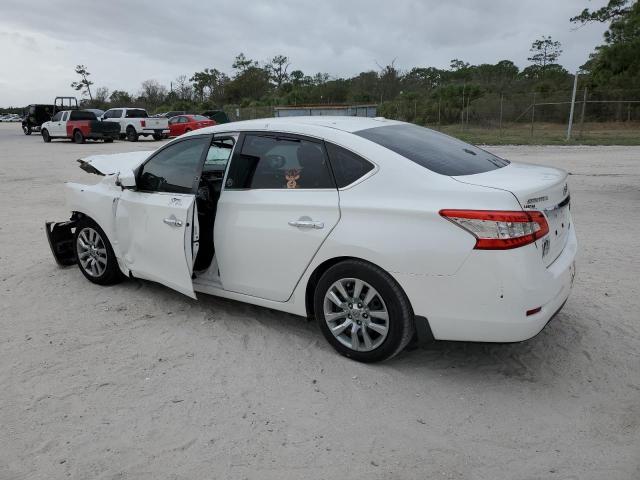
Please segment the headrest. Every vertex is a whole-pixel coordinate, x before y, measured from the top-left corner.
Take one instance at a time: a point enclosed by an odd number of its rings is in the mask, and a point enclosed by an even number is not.
[[[304,143],[298,147],[297,152],[297,158],[300,166],[303,168],[307,166],[320,166],[324,164],[324,155],[319,147],[309,143]]]

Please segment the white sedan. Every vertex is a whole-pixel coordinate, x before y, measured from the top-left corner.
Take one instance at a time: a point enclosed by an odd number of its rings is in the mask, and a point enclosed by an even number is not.
[[[392,358],[413,340],[436,339],[493,342],[522,341],[536,335],[565,303],[572,288],[577,241],[570,213],[567,172],[553,168],[510,162],[478,148],[434,131],[406,123],[378,118],[330,117],[294,117],[229,123],[190,132],[154,151],[94,156],[80,160],[82,169],[105,177],[93,185],[67,183],[66,193],[72,216],[68,222],[46,224],[50,245],[59,265],[77,264],[87,280],[99,284],[111,284],[127,277],[152,280],[194,298],[197,291],[304,316],[315,316],[325,337],[338,352],[360,361],[369,362]]]

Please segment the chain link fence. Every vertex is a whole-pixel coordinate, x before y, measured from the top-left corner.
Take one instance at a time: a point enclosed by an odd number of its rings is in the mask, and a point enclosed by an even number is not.
[[[397,99],[379,104],[376,115],[410,122],[436,129],[475,143],[533,143],[640,144],[640,91],[628,90],[590,91],[586,86],[576,91],[571,137],[567,140],[567,135],[572,99],[572,91],[502,94],[472,92],[468,95],[462,90],[460,96],[418,96],[414,94],[402,95]],[[275,117],[275,106],[242,107],[235,105],[226,105],[225,110],[231,121]]]

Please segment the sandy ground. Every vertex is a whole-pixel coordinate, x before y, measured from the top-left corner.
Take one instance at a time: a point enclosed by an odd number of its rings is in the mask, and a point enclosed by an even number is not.
[[[158,147],[152,142],[77,145],[65,142],[43,143],[39,135],[25,137],[14,123],[0,125],[0,479],[208,479],[361,478],[384,479],[640,479],[640,213],[640,147],[500,147],[491,149],[507,158],[560,166],[569,170],[574,218],[580,244],[575,289],[564,309],[538,337],[520,344],[501,345],[443,342],[402,354],[386,364],[362,365],[338,356],[324,341],[315,323],[270,310],[204,296],[197,302],[151,282],[129,281],[109,289],[88,283],[76,268],[59,269],[54,262],[43,232],[44,220],[66,220],[62,182],[89,179],[74,160],[91,153],[117,152]]]

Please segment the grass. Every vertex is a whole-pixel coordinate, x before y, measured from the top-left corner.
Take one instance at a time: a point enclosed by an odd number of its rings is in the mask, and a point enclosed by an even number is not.
[[[552,123],[535,123],[532,136],[531,125],[522,123],[505,125],[501,131],[497,128],[481,127],[469,125],[463,130],[460,125],[445,125],[438,129],[445,133],[474,144],[507,145],[511,144],[520,145],[640,145],[640,122],[611,122],[607,123],[585,123],[581,133],[580,125],[574,125],[571,140],[566,141],[567,125]]]

